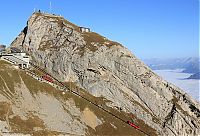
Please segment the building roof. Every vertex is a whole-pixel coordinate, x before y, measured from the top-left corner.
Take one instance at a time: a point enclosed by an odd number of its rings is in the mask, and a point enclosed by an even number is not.
[[[21,53],[21,50],[17,48],[13,47],[10,48],[12,54],[13,53]]]

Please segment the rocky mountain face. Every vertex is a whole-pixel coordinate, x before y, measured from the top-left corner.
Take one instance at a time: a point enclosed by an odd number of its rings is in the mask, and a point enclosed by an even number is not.
[[[4,45],[0,45],[0,52],[5,50],[6,46]]]
[[[131,112],[135,117],[135,123],[139,125],[143,131],[150,135],[173,136],[182,135],[180,136],[196,135],[200,135],[200,105],[184,92],[175,86],[163,80],[149,69],[145,64],[134,56],[130,51],[120,44],[112,41],[94,32],[81,32],[77,26],[69,22],[62,17],[48,14],[34,13],[29,19],[25,28],[13,42],[11,46],[22,50],[26,52],[31,56],[32,62],[43,68],[49,73],[66,84],[71,83],[75,86],[81,89],[97,104],[103,99],[101,105],[113,113],[127,120],[126,116]],[[98,134],[103,135],[145,135],[118,120],[110,118],[106,113],[97,108],[91,108],[91,104],[87,103],[79,97],[75,97],[84,104],[84,109],[77,105],[74,97],[64,102],[62,98],[52,95],[49,87],[45,93],[33,93],[33,88],[27,89],[24,84],[14,84],[21,86],[21,90],[25,89],[26,91],[19,91],[19,96],[23,95],[22,92],[33,94],[26,98],[20,97],[18,101],[22,100],[28,106],[18,105],[21,110],[16,111],[11,111],[17,115],[16,119],[23,120],[30,121],[23,116],[31,115],[30,120],[34,122],[39,120],[41,127],[32,127],[32,131],[37,132],[37,130],[48,130],[57,133],[92,135]],[[23,78],[18,80],[23,83]],[[85,119],[80,118],[85,116]],[[49,114],[47,111],[51,111]]]
[[[0,136],[63,136],[76,135],[74,136],[83,135],[142,135],[142,133],[124,125],[121,121],[110,116],[101,110],[75,95],[73,95],[69,92],[64,92],[58,88],[44,82],[39,81],[31,76],[26,74],[27,72],[16,67],[4,61],[0,60]],[[85,91],[82,91],[82,95],[88,99],[98,101],[99,104],[104,105],[104,108],[110,110],[118,116],[125,117],[127,113],[123,112],[119,112],[118,110],[110,108],[104,103],[109,101],[105,100],[107,99],[96,98]],[[148,126],[141,120],[136,120],[143,125],[146,131],[152,132],[153,135],[155,132],[152,128]],[[73,86],[70,88],[78,89],[81,93],[81,89],[72,84],[69,85]]]

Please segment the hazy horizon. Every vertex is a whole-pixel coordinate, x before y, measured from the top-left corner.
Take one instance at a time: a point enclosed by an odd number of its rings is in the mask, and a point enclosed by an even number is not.
[[[180,71],[182,70],[154,70],[155,74],[156,73],[164,79],[180,88],[185,92],[187,93],[195,99],[199,101],[200,103],[200,95],[199,90],[200,80],[192,79],[187,79],[188,77],[192,75],[193,74],[183,73]]]
[[[33,1],[27,1],[21,2],[8,0],[6,1],[1,1],[0,8],[0,14],[1,18],[0,25],[0,44],[4,44],[9,45],[17,36],[25,26],[28,19],[34,11],[34,9],[57,14],[60,14],[68,20],[80,26],[85,26],[91,28],[91,30],[101,34],[113,40],[121,43],[134,53],[139,59],[152,58],[168,58],[199,57],[199,46],[198,42],[199,36],[198,32],[199,30],[199,0],[169,0],[165,1],[153,0],[128,0],[124,1],[114,0],[105,1],[107,0],[91,1],[93,0],[83,1],[78,0],[70,1],[65,1],[59,2],[55,0]],[[51,1],[51,10],[49,5]]]

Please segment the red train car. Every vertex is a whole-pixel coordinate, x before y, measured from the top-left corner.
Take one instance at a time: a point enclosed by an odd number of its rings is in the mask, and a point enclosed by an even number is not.
[[[48,75],[43,75],[42,78],[47,81],[53,83],[53,79]]]
[[[128,124],[136,129],[137,129],[141,128],[130,121],[127,121]]]

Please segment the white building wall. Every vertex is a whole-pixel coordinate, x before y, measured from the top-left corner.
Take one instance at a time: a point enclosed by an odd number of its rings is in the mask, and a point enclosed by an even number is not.
[[[27,67],[28,68],[30,64],[29,65],[30,59],[27,55],[26,57],[26,53],[18,53],[14,55],[13,56],[25,62],[22,63],[25,64]]]
[[[90,32],[90,29],[88,28],[80,27],[80,31],[83,33],[84,32]]]

